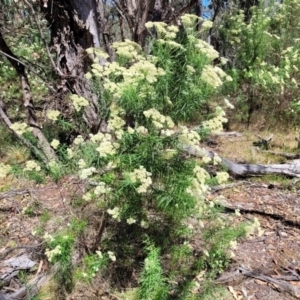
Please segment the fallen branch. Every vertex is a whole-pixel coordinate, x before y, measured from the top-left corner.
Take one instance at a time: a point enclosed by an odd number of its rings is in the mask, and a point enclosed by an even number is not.
[[[236,177],[243,176],[255,175],[276,174],[281,174],[286,175],[292,177],[296,177],[300,178],[300,159],[295,159],[289,163],[281,164],[242,164],[236,163],[228,159],[220,157],[218,154],[212,151],[209,151],[205,149],[193,146],[187,145],[182,145],[182,149],[189,154],[198,157],[202,157],[207,156],[211,158],[218,156],[221,158],[223,165],[228,168],[229,173]]]
[[[232,132],[222,132],[215,134],[218,136],[227,136],[231,137],[229,136],[236,137],[240,137],[244,135],[240,133],[235,131],[230,131]]]
[[[300,158],[300,154],[298,153],[291,153],[279,152],[267,150],[261,150],[259,149],[257,150],[262,152],[271,154],[280,156],[284,157],[288,159],[296,159]]]
[[[267,276],[266,276],[255,271],[250,270],[243,267],[239,267],[238,269],[240,273],[246,276],[258,279],[267,282],[271,283],[278,289],[282,292],[286,292],[295,297],[300,300],[300,288],[287,282],[280,281],[271,277]]]
[[[34,245],[18,246],[11,248],[10,248],[6,250],[2,253],[0,252],[1,256],[0,254],[0,261],[1,261],[6,258],[7,255],[16,250],[24,249],[33,251],[35,249],[43,245],[44,243],[45,245],[45,242],[41,242],[41,243]]]

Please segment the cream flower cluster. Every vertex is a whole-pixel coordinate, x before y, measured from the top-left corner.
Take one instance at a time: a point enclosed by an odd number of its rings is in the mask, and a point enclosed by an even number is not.
[[[46,231],[43,237],[46,242],[50,242],[54,241],[54,237],[50,234],[47,232]]]
[[[96,77],[105,78],[103,77],[108,77],[111,75],[116,77],[117,76],[121,76],[126,69],[118,64],[117,62],[111,62],[113,63],[107,62],[106,62],[104,66],[101,66],[97,60],[92,66],[92,72]]]
[[[224,111],[221,107],[217,107],[216,110],[216,116],[213,118],[202,123],[203,127],[209,129],[212,134],[216,134],[221,132],[223,130],[223,126],[222,124],[227,122],[228,120],[228,119],[224,117],[226,115]]]
[[[222,161],[222,159],[216,154],[214,154],[213,161],[213,165],[217,165],[221,163]]]
[[[219,184],[221,184],[227,181],[229,177],[229,174],[226,172],[217,172],[216,174],[216,178]]]
[[[169,46],[170,48],[174,48],[184,50],[185,48],[180,44],[174,41],[170,40],[158,39],[157,42],[163,45]]]
[[[162,76],[166,74],[166,72],[161,68],[156,67],[153,63],[147,60],[143,59],[141,59],[141,60],[137,62],[129,68],[125,74],[124,81],[126,85],[130,84],[134,84],[142,79],[143,79],[150,83],[153,83],[157,81],[157,77]]]
[[[83,106],[84,107],[85,107],[89,105],[89,103],[84,97],[76,95],[77,94],[74,94],[70,96],[70,98],[72,101],[72,103],[76,111],[79,112]]]
[[[199,166],[196,166],[193,171],[195,175],[195,178],[192,179],[192,183],[190,187],[188,188],[187,189],[187,193],[188,193],[193,196],[197,199],[204,199],[205,197],[205,195],[209,188],[208,185],[205,184],[205,180],[209,179],[211,177],[210,176],[207,171]]]
[[[174,128],[175,125],[173,121],[169,116],[165,116],[159,113],[160,112],[153,108],[143,112],[143,113],[147,119],[151,118],[153,125],[158,129],[166,128],[170,129]]]
[[[127,224],[131,225],[137,222],[136,221],[134,218],[131,217],[126,220]]]
[[[216,88],[220,87],[223,83],[224,80],[228,81],[232,81],[232,78],[229,76],[220,68],[217,66],[207,65],[203,68],[202,72],[201,77],[202,80],[214,88]]]
[[[116,142],[113,142],[113,138],[111,134],[107,133],[104,134],[100,132],[95,135],[90,134],[90,140],[94,143],[99,145],[96,149],[99,153],[101,158],[102,157],[107,157],[108,155],[112,155],[116,154],[117,150],[120,146],[120,144]],[[119,138],[121,137],[117,135],[118,131],[115,133],[118,139]],[[124,131],[122,130],[121,130],[122,132]]]
[[[112,141],[112,137],[110,134],[106,133],[103,137],[98,148],[96,149],[99,153],[101,158],[102,157],[107,157],[107,155],[112,155],[116,154],[117,150],[120,146],[119,143],[114,142]]]
[[[74,157],[74,153],[72,149],[71,148],[67,148],[67,155],[69,159],[70,159]]]
[[[96,195],[106,194],[110,192],[111,190],[111,188],[106,186],[108,185],[104,182],[99,182],[97,187],[95,188],[94,193]]]
[[[52,250],[46,249],[45,254],[47,257],[50,263],[51,262],[52,262],[54,257],[60,254],[61,254],[61,247],[62,246],[58,245]]]
[[[204,31],[209,29],[213,27],[213,22],[208,20],[205,20],[201,25],[201,31]]]
[[[230,109],[234,109],[234,105],[227,99],[225,97],[224,101],[226,106]]]
[[[181,126],[181,132],[178,137],[178,140],[180,144],[186,145],[197,146],[199,143],[201,139],[199,135],[196,131],[188,129],[186,126]]]
[[[134,183],[138,182],[141,183],[139,187],[135,190],[139,193],[146,193],[149,186],[152,184],[151,173],[146,170],[143,166],[140,166],[139,169],[135,169],[133,172],[129,173],[127,173],[127,175],[131,182]]]
[[[93,167],[89,167],[91,168],[82,169],[80,172],[79,177],[82,179],[86,179],[94,173],[96,172],[96,169]]]
[[[176,37],[176,35],[179,30],[177,26],[172,25],[168,26],[166,23],[162,22],[147,22],[145,25],[145,26],[150,32],[151,34],[151,29],[154,28],[155,28],[159,39],[169,40],[177,38]]]
[[[185,28],[193,28],[196,24],[196,22],[199,22],[203,20],[203,19],[193,14],[184,14],[181,18],[180,17],[181,21]]]
[[[102,58],[101,57],[106,59],[107,58],[109,57],[108,53],[103,50],[100,48],[88,48],[87,50],[86,48],[86,51],[88,54],[92,54],[98,57],[98,58]]]
[[[124,42],[114,42],[111,46],[115,49],[118,56],[131,60],[133,60],[142,52],[142,48],[136,43],[130,40],[127,39],[126,38]]]
[[[32,160],[28,160],[26,163],[26,165],[24,169],[24,171],[40,171],[41,169],[41,168],[36,162]]]
[[[147,135],[148,133],[148,129],[143,126],[138,126],[135,130],[138,134],[143,135]]]
[[[0,163],[0,178],[5,178],[10,171],[11,170],[11,166],[9,165],[5,165],[7,164]]]
[[[51,143],[50,144],[54,149],[58,149],[57,148],[60,143],[57,139],[53,139]]]
[[[127,68],[121,66],[116,62],[111,63],[107,62],[103,67],[98,63],[92,64],[92,73],[97,77],[103,78],[103,85],[104,89],[111,93],[115,99],[120,98],[122,94],[128,87],[132,88],[136,87],[138,83],[142,80],[146,80],[147,82],[152,83],[157,81],[157,77],[165,75],[165,71],[163,69],[155,67],[155,59],[151,56],[146,58],[139,53],[140,46],[130,41],[125,42],[121,42],[116,44],[120,52],[123,56],[129,58],[135,56],[132,59],[132,64]],[[123,78],[116,83],[114,80],[115,77]]]
[[[125,122],[122,117],[118,116],[124,114],[124,110],[119,107],[114,103],[113,102],[110,108],[110,118],[108,121],[108,128],[113,131],[114,131],[117,139],[121,139],[121,138],[123,134],[123,129],[122,129],[125,124]]]
[[[110,215],[119,222],[120,222],[120,211],[119,207],[114,207],[113,209],[109,209],[108,208],[107,213]]]
[[[82,199],[86,201],[90,201],[93,197],[92,193],[88,192],[86,193],[82,196]]]
[[[19,135],[21,135],[25,133],[25,132],[29,132],[32,131],[32,127],[31,129],[26,123],[17,122],[13,124],[10,126],[10,130],[11,129]]]
[[[60,112],[56,110],[49,110],[49,112],[48,110],[46,114],[48,118],[49,119],[55,121],[57,120],[60,114]]]
[[[196,49],[198,49],[201,53],[205,54],[209,61],[213,61],[215,59],[219,57],[219,52],[215,50],[213,46],[204,41],[200,39],[199,39],[195,45]]]
[[[84,140],[82,136],[80,135],[79,135],[74,139],[73,144],[75,145],[79,145],[84,143]]]
[[[86,167],[86,163],[83,159],[79,159],[78,164],[77,162],[79,169],[82,169]]]

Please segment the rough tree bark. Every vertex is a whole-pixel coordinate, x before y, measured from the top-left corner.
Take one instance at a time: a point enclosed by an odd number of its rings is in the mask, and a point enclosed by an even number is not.
[[[49,24],[51,32],[51,45],[56,55],[56,64],[59,77],[61,81],[59,92],[63,95],[70,93],[82,96],[89,101],[89,106],[85,108],[83,117],[87,125],[94,134],[99,130],[101,121],[100,116],[100,109],[98,99],[91,90],[90,86],[84,75],[88,68],[91,62],[84,49],[92,47],[100,48],[99,27],[97,12],[97,0],[68,0],[60,1],[56,0],[50,1],[44,0],[40,0],[41,10]]]
[[[134,0],[119,0],[114,2],[121,16],[125,18],[128,24],[130,31],[132,40],[137,43],[144,47],[145,45],[147,33],[145,26],[145,24],[150,18],[150,12],[153,13],[156,0],[146,0],[142,1]]]
[[[196,5],[198,5],[197,12],[201,9],[201,0],[190,0],[187,4],[183,4],[175,10],[173,0],[146,0],[142,1],[134,0],[113,0],[122,18],[126,19],[128,26],[130,30],[132,40],[139,44],[144,48],[146,41],[147,35],[147,31],[145,27],[145,22],[150,21],[156,22],[160,21],[169,23],[174,22],[183,14],[192,8]]]
[[[16,55],[11,51],[4,38],[2,34],[2,27],[0,23],[0,49],[5,55],[8,60],[17,73],[19,77],[22,90],[23,94],[23,102],[27,112],[28,123],[32,129],[34,136],[38,139],[39,147],[43,152],[49,161],[50,160],[56,159],[56,155],[54,151],[51,147],[48,141],[44,135],[37,121],[37,117],[35,111],[33,103],[33,99],[29,82],[26,73],[24,65],[20,63],[20,61]]]

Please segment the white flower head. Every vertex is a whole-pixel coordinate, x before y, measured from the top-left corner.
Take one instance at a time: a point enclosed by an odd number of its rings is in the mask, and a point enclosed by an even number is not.
[[[132,224],[136,223],[136,220],[133,218],[131,217],[126,220],[127,224],[131,225]]]
[[[116,257],[114,253],[115,252],[109,251],[107,253],[110,259],[114,262],[116,261]]]
[[[7,176],[11,169],[11,166],[9,165],[5,165],[7,164],[0,163],[0,178],[5,178]]]
[[[61,143],[56,139],[53,139],[51,143],[49,144],[55,149],[57,149],[59,144]]]
[[[49,119],[55,121],[57,120],[60,114],[60,112],[56,110],[49,110],[49,112],[48,110],[46,114],[48,118]]]

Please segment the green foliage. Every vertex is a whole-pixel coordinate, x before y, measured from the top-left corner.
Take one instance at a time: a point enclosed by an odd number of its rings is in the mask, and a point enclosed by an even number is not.
[[[249,122],[253,112],[260,110],[266,111],[269,120],[270,115],[279,115],[283,117],[283,110],[288,110],[290,103],[299,101],[299,92],[298,85],[299,79],[300,57],[298,52],[300,39],[299,32],[296,28],[297,18],[300,11],[300,4],[296,1],[290,0],[283,3],[276,1],[270,1],[267,7],[263,2],[260,6],[251,7],[251,21],[245,21],[245,17],[243,11],[239,10],[230,10],[222,16],[222,21],[219,27],[219,34],[223,39],[232,67],[227,70],[234,80],[226,85],[225,93],[232,95],[235,100],[240,118]]]
[[[205,256],[201,257],[197,264],[200,269],[207,268],[209,269],[208,276],[213,277],[218,274],[219,274],[226,268],[230,261],[229,249],[235,247],[235,241],[246,234],[244,225],[239,225],[233,226],[226,221],[218,217],[215,221],[210,223],[209,227],[204,231],[202,237],[205,243],[206,250],[204,252]]]
[[[45,241],[46,239],[47,247],[45,253],[49,261],[54,264],[57,264],[58,269],[55,275],[59,283],[63,285],[67,292],[71,292],[73,286],[72,263],[72,251],[74,243],[75,238],[72,233],[63,233],[53,236],[47,233],[44,236]]]
[[[66,100],[73,104],[76,111],[63,117],[63,112],[47,107],[45,133],[58,157],[58,161],[50,161],[44,170],[40,165],[32,160],[27,161],[25,167],[12,166],[12,174],[20,173],[38,182],[44,180],[46,172],[56,181],[69,172],[75,173],[86,185],[87,190],[80,200],[75,203],[79,211],[65,232],[44,235],[47,247],[45,253],[50,263],[57,265],[58,271],[56,275],[59,282],[64,285],[67,291],[71,291],[73,284],[72,267],[72,255],[76,239],[88,228],[80,213],[87,207],[96,210],[96,215],[102,215],[106,233],[100,233],[93,248],[102,250],[85,256],[76,273],[78,278],[90,283],[99,271],[110,270],[115,277],[139,271],[141,260],[145,262],[140,273],[137,299],[167,299],[172,285],[171,278],[178,282],[177,295],[188,298],[195,284],[193,277],[196,271],[211,268],[213,275],[224,269],[228,260],[226,253],[230,240],[240,236],[234,230],[213,221],[209,229],[210,239],[206,236],[207,248],[197,264],[189,241],[192,229],[187,226],[187,217],[198,219],[206,218],[211,208],[206,199],[209,183],[223,183],[229,178],[219,164],[221,160],[216,155],[211,161],[199,145],[202,137],[222,131],[222,123],[227,121],[224,110],[210,100],[218,94],[223,83],[233,80],[220,68],[224,62],[217,63],[218,53],[210,45],[199,38],[199,33],[195,31],[194,24],[197,17],[188,15],[181,18],[184,26],[180,28],[157,22],[147,25],[149,33],[154,26],[159,36],[151,41],[150,54],[146,54],[139,45],[127,40],[113,45],[117,55],[116,61],[100,66],[97,56],[90,73],[85,75],[93,82],[102,108],[101,115],[106,119],[107,129],[92,135],[82,125],[82,112],[89,102],[79,95],[72,95]],[[182,150],[185,145],[204,155],[202,159],[193,159]],[[218,172],[213,180],[205,167],[211,162]],[[22,135],[36,146],[36,140],[23,127]],[[99,49],[87,49],[91,53],[105,57],[105,53]],[[190,127],[190,122],[200,122],[199,133]],[[209,23],[204,21],[201,35],[206,37]],[[159,253],[168,256],[169,267],[163,264]],[[21,54],[31,55],[30,49]],[[176,265],[180,265],[175,272]]]
[[[96,251],[96,254],[91,255],[87,255],[83,258],[84,270],[77,271],[77,279],[90,283],[99,271],[103,272],[109,263],[109,258],[108,254],[102,254],[101,251]]]
[[[163,270],[160,262],[159,249],[152,244],[148,242],[147,248],[148,254],[144,262],[144,266],[139,279],[140,284],[139,288],[137,292],[137,299],[144,300],[160,300],[167,299],[168,295],[168,290],[166,284],[166,280],[163,274]]]

